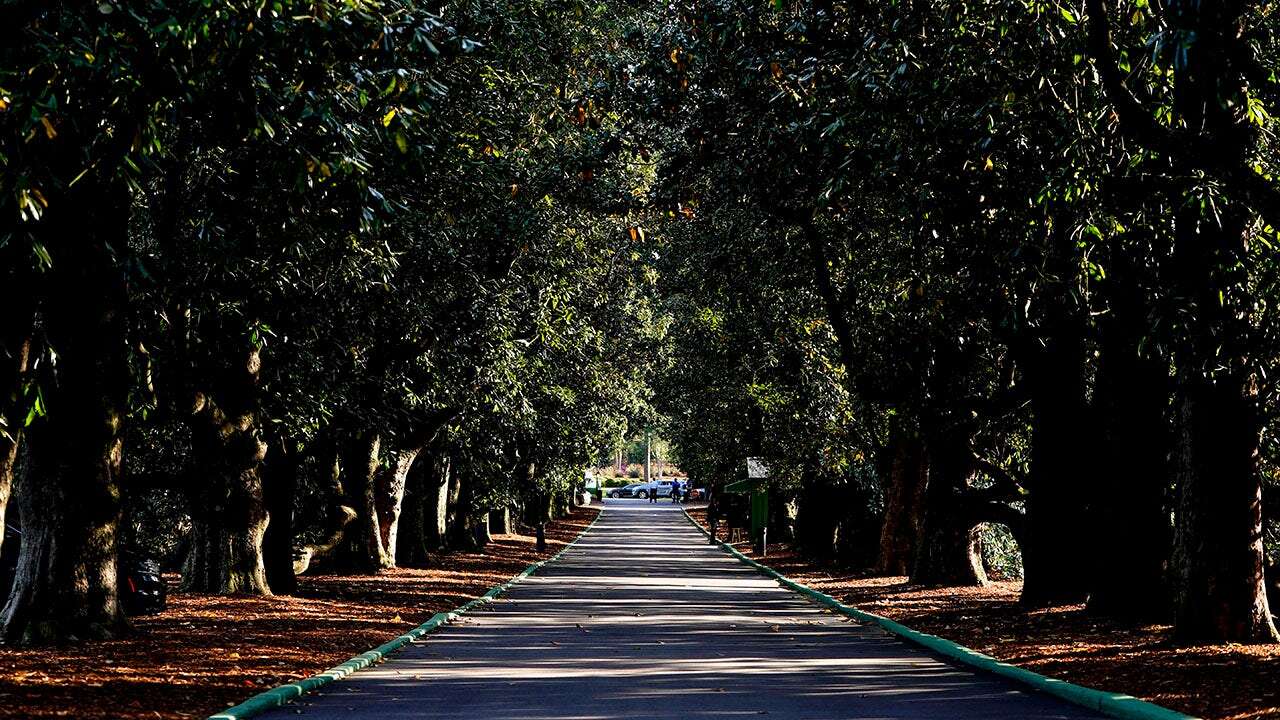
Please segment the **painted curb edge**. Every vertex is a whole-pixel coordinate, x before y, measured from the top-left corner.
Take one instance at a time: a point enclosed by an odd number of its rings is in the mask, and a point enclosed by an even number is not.
[[[963,665],[1000,676],[1067,701],[1121,720],[1199,720],[1194,717],[1128,695],[1097,690],[1046,676],[996,659],[940,637],[920,632],[885,617],[846,605],[833,597],[790,579],[775,570],[748,557],[727,543],[717,542],[720,548],[783,586],[839,613],[859,621],[876,625],[891,634],[918,645]],[[710,533],[682,507],[685,516],[704,537],[710,538]]]
[[[243,720],[282,706],[310,692],[348,676],[359,670],[378,663],[415,640],[455,620],[468,611],[492,601],[512,586],[531,575],[542,567],[557,560],[574,545],[595,525],[603,511],[603,508],[582,532],[553,556],[533,563],[507,581],[491,588],[482,595],[450,611],[436,614],[422,624],[386,643],[315,675],[267,690],[252,697],[237,705],[209,716],[206,720]]]

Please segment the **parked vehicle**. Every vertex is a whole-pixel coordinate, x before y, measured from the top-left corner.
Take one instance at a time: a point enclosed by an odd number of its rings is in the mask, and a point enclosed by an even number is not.
[[[612,489],[608,495],[612,498],[628,498],[632,497],[641,498],[648,498],[648,487],[646,483],[639,482],[637,483],[631,483],[622,487]]]
[[[608,493],[611,498],[633,498],[646,499],[653,496],[660,497],[670,497],[675,481],[666,479],[652,481],[648,483],[640,482],[613,489]]]
[[[647,492],[647,496],[666,497],[670,497],[675,481],[673,480],[664,479],[651,481],[646,488]]]
[[[136,558],[123,554],[120,559],[119,576],[119,591],[125,613],[129,615],[137,615],[158,613],[165,610],[167,601],[167,588],[160,570],[159,563],[153,560]]]
[[[167,587],[161,574],[159,562],[153,560],[136,558],[126,553],[121,555],[118,562],[118,579],[117,592],[125,614],[130,615],[151,614],[161,612],[167,607]],[[0,551],[0,591],[7,595],[15,578],[23,535],[19,529],[7,524],[3,527],[4,535],[3,547]]]

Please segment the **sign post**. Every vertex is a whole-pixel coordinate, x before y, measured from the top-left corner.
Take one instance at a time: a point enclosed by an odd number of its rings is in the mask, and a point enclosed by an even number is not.
[[[750,498],[751,533],[756,552],[763,558],[767,553],[768,496],[766,482],[769,476],[769,469],[760,457],[750,457],[746,460],[748,481],[752,481],[752,488]]]

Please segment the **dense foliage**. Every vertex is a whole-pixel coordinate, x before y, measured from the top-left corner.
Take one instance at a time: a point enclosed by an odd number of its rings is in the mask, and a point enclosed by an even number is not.
[[[1265,596],[1262,486],[1275,472],[1269,439],[1277,413],[1273,387],[1276,212],[1276,13],[1270,3],[1124,2],[791,2],[743,4],[708,0],[676,4],[647,42],[649,84],[639,92],[664,148],[658,183],[672,218],[663,232],[674,282],[666,298],[677,356],[657,395],[672,421],[683,467],[723,482],[743,476],[743,457],[761,455],[773,465],[773,536],[789,536],[814,553],[931,583],[984,584],[989,565],[1007,576],[1012,539],[1025,566],[1024,602],[1032,606],[1087,600],[1094,611],[1135,618],[1170,617],[1184,639],[1275,640]]]
[[[599,96],[611,72],[615,16],[575,3],[454,3],[442,12],[414,2],[114,3],[74,6],[21,3],[6,9],[8,26],[22,30],[0,53],[0,119],[5,290],[4,498],[17,468],[21,557],[3,623],[7,642],[115,635],[123,623],[115,588],[119,547],[181,563],[185,588],[210,592],[290,592],[295,573],[324,562],[372,572],[399,562],[422,563],[435,548],[486,541],[490,511],[539,523],[572,503],[584,467],[648,413],[646,351],[660,336],[626,205],[647,179],[618,158],[616,119]]]
[[[125,626],[115,585],[121,551],[163,556],[191,591],[291,593],[296,575],[323,564],[363,572],[424,563],[441,548],[480,545],[511,516],[535,526],[572,504],[586,466],[639,462],[629,444],[645,429],[672,441],[664,456],[715,490],[742,476],[746,456],[768,459],[772,532],[821,557],[931,584],[976,584],[1024,572],[1028,606],[1087,601],[1091,610],[1131,619],[1170,617],[1184,640],[1276,640],[1264,580],[1274,537],[1277,318],[1277,8],[1268,2],[989,0],[540,2],[105,0],[93,4],[7,3],[0,17],[13,39],[0,48],[0,346],[0,513],[14,492],[21,555],[2,621],[5,643],[115,636]],[[713,510],[736,522],[741,506],[716,490]]]

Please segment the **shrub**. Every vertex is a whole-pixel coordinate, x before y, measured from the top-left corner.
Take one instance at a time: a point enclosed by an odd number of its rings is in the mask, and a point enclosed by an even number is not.
[[[1023,567],[1021,553],[1016,541],[1008,528],[1002,524],[983,523],[979,527],[981,550],[984,567],[992,580],[1016,580],[1023,578]]]

